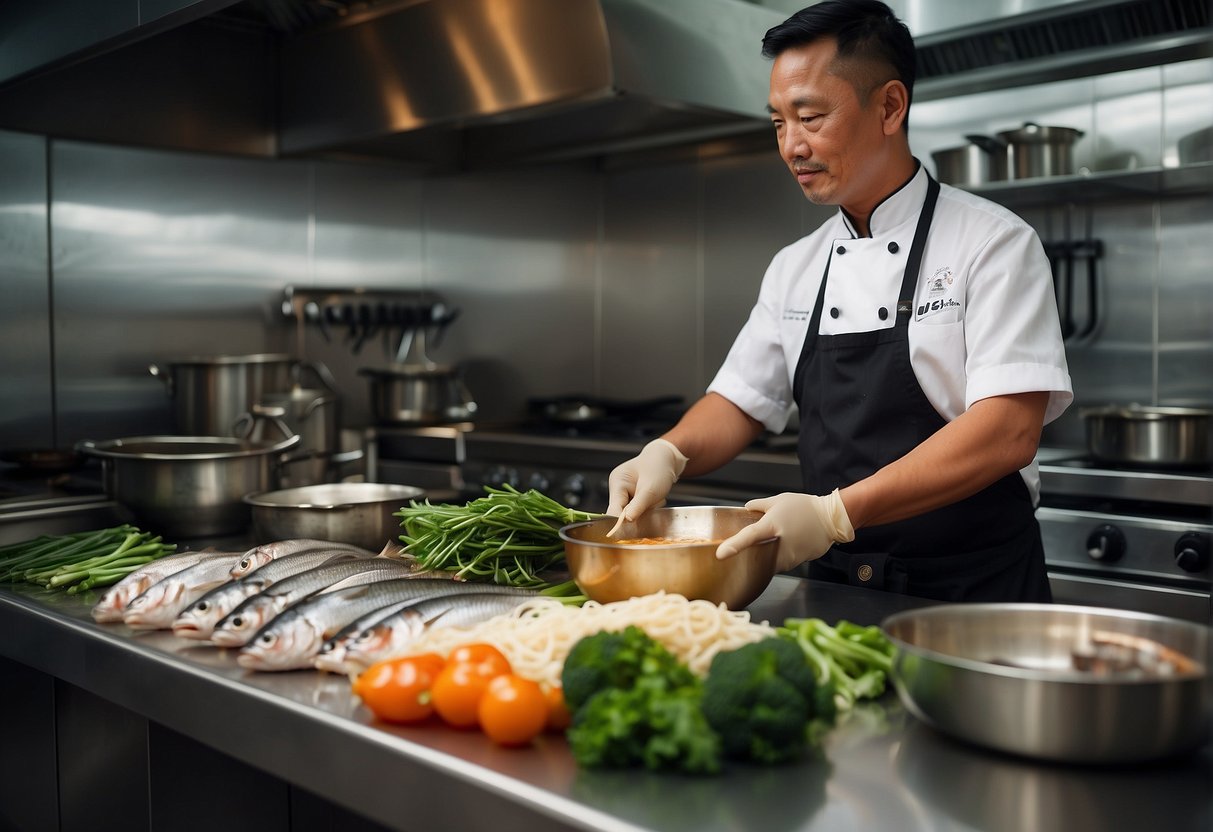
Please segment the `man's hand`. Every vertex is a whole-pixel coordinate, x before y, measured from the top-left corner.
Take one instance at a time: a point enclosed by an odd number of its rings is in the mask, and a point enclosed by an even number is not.
[[[662,505],[671,488],[685,468],[688,460],[670,441],[659,438],[648,443],[637,456],[616,467],[609,476],[609,505],[606,514],[620,517],[626,522],[633,522],[651,508]]]
[[[727,558],[760,541],[773,537],[779,537],[776,571],[786,571],[805,561],[822,557],[834,543],[850,542],[855,538],[855,532],[839,493],[836,489],[830,495],[820,496],[797,493],[784,493],[767,498],[749,501],[745,508],[764,512],[762,518],[721,543],[715,553],[719,559]]]

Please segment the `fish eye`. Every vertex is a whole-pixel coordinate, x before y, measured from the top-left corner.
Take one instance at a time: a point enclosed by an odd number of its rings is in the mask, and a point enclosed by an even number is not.
[[[239,567],[242,569],[247,569],[250,564],[250,560],[246,558],[239,563]]]
[[[275,642],[276,638],[273,634],[268,633],[263,635],[259,638],[261,642],[266,645],[271,645]]]
[[[232,627],[239,627],[243,626],[243,619],[240,617],[235,617],[231,622]]]
[[[205,611],[209,608],[209,604],[204,601],[200,601],[196,606],[197,611]]]

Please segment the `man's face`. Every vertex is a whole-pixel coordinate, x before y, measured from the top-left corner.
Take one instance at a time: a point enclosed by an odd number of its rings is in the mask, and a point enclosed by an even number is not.
[[[806,196],[815,203],[847,206],[862,203],[867,199],[871,182],[877,178],[883,137],[879,106],[860,100],[851,81],[830,72],[836,49],[834,39],[827,38],[808,45],[787,50],[776,58],[772,67],[768,108],[776,131],[781,156],[792,171]]]

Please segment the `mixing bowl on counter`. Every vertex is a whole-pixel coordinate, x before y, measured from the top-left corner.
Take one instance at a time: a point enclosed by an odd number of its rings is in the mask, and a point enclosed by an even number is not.
[[[261,542],[300,538],[326,540],[354,545],[378,552],[389,542],[398,542],[401,533],[400,520],[393,514],[412,500],[422,499],[427,495],[423,489],[407,485],[357,482],[312,485],[247,495],[244,500],[251,509],[254,537]]]
[[[218,436],[138,436],[101,441],[81,440],[75,449],[101,459],[104,488],[110,498],[127,507],[145,530],[156,532],[167,539],[218,536],[241,533],[249,527],[250,511],[243,498],[246,494],[278,487],[280,467],[290,461],[288,451],[298,445],[301,437],[294,435],[277,441],[244,439]]]
[[[606,537],[618,518],[609,517],[567,525],[560,530],[570,574],[587,597],[602,604],[663,591],[741,609],[753,602],[766,589],[775,573],[778,538],[765,539],[725,560],[716,559],[715,552],[720,542],[762,518],[762,513],[737,507],[702,506],[652,509],[632,523],[624,523],[614,537]]]
[[[880,625],[898,650],[891,679],[906,708],[925,723],[960,740],[1013,754],[1058,762],[1112,764],[1135,763],[1187,753],[1209,742],[1213,720],[1213,683],[1209,674],[1210,628],[1201,624],[1142,613],[1083,606],[994,603],[940,605],[896,613]]]

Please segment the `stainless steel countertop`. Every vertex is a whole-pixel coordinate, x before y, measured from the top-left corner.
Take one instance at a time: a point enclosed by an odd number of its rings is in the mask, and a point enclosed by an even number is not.
[[[405,728],[377,724],[354,699],[344,678],[307,671],[261,675],[240,669],[231,654],[214,647],[189,643],[164,632],[136,633],[120,625],[96,625],[88,614],[93,599],[25,587],[0,589],[0,654],[66,681],[389,826],[409,830],[528,829],[687,832],[706,830],[981,830],[1054,830],[1165,829],[1178,832],[1213,829],[1213,749],[1167,764],[1109,769],[1041,764],[966,746],[935,733],[906,713],[893,694],[855,711],[829,735],[823,757],[772,769],[733,765],[723,777],[697,778],[641,772],[591,772],[577,769],[562,738],[546,736],[527,750],[498,749],[479,733],[454,731],[439,725]],[[867,623],[923,602],[884,593],[778,576],[751,609],[758,620],[808,615]]]

